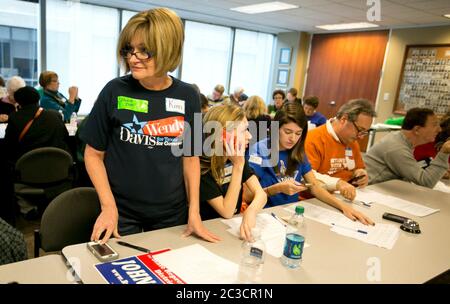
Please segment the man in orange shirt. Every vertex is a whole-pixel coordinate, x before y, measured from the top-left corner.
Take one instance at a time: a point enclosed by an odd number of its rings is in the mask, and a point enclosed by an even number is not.
[[[339,190],[344,197],[353,200],[356,195],[355,187],[365,187],[368,183],[368,175],[366,171],[357,139],[367,136],[373,119],[376,115],[372,105],[368,100],[362,99],[354,99],[343,105],[338,111],[335,118],[328,120],[325,125],[309,131],[305,143],[305,148],[308,159],[313,169],[319,173],[328,175],[335,178],[335,185],[334,189],[327,184],[329,190]],[[359,179],[353,181],[351,180],[359,176]]]

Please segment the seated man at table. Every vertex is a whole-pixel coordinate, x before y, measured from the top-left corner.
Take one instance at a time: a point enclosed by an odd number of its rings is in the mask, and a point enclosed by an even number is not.
[[[18,158],[27,152],[40,147],[54,147],[63,149],[68,151],[68,132],[63,122],[59,113],[53,110],[45,110],[39,111],[39,103],[40,96],[36,89],[28,86],[18,89],[14,94],[14,98],[18,103],[20,107],[18,111],[11,114],[9,118],[9,122],[5,132],[5,140],[7,147],[8,158],[12,163],[16,162]],[[30,126],[25,130],[28,124]]]
[[[362,138],[368,134],[373,119],[376,115],[372,105],[368,100],[362,99],[354,99],[341,106],[336,115],[336,117],[329,120],[323,125],[308,132],[305,144],[305,150],[312,168],[319,173],[328,175],[336,178],[336,187],[330,187],[327,186],[328,190],[339,190],[343,196],[350,199],[354,199],[356,192],[355,187],[363,187],[367,185],[368,181],[368,177],[357,139]]]
[[[450,152],[450,139],[446,140],[442,147],[428,167],[424,168],[415,160],[413,153],[415,147],[419,145],[434,141],[437,135],[440,131],[439,121],[437,117],[431,109],[423,108],[412,108],[407,113],[404,120],[401,131],[388,134],[379,142],[374,145],[366,155],[365,160],[367,165],[369,176],[369,183],[373,184],[395,179],[403,179],[432,189],[448,170],[448,160]]]

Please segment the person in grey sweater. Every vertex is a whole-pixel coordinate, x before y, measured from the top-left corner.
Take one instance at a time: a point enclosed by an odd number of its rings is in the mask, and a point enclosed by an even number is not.
[[[436,136],[440,131],[439,120],[432,110],[424,108],[412,108],[407,113],[400,131],[391,133],[387,135],[379,142],[374,145],[367,153],[364,158],[369,178],[369,184],[373,184],[395,179],[403,179],[428,188],[433,188],[437,182],[441,179],[448,169],[448,161],[450,154],[450,138],[446,140],[441,149],[428,167],[422,168],[419,163],[415,160],[413,153],[414,147],[423,144],[434,141]]]

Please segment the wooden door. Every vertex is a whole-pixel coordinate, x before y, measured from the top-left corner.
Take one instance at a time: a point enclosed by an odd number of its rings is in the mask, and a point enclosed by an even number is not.
[[[307,81],[305,91],[305,96],[314,95],[319,97],[320,102],[318,110],[328,118],[333,117],[341,105],[351,99],[358,98],[365,98],[369,100],[375,105],[378,88],[388,36],[388,31],[372,31],[368,32],[338,33],[334,34],[315,34],[312,39],[310,61],[307,73]],[[364,151],[367,144],[367,137],[360,142],[361,147]]]

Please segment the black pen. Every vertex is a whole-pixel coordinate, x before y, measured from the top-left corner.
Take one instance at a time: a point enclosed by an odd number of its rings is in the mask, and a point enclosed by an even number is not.
[[[147,253],[151,253],[151,251],[149,249],[141,247],[125,242],[121,241],[117,241],[117,244],[128,247]]]

